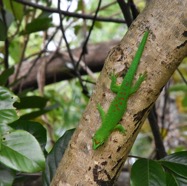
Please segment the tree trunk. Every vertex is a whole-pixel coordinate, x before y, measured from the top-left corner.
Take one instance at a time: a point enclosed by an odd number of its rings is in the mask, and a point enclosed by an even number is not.
[[[105,65],[99,78],[94,92],[78,126],[61,161],[51,185],[53,186],[72,185],[80,185],[84,186],[93,185],[113,185],[118,176],[132,146],[141,127],[155,101],[159,95],[163,87],[170,78],[182,60],[187,54],[187,0],[180,1],[178,0],[153,0],[137,18],[133,23],[128,32],[119,44],[110,51],[106,60]],[[109,77],[114,71],[118,78],[118,84],[122,81],[123,77],[118,77],[125,72],[129,66],[136,51],[143,34],[147,28],[150,30],[149,37],[134,80],[138,78],[139,74],[146,72],[147,76],[145,80],[137,92],[129,98],[127,111],[121,121],[127,132],[124,135],[117,131],[112,134],[104,145],[96,150],[92,150],[92,136],[101,124],[101,119],[98,111],[96,107],[99,102],[106,112],[115,95],[110,89],[110,85],[111,81]]]

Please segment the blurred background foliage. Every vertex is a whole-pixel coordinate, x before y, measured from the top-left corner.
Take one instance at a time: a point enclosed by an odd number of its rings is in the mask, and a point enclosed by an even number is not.
[[[96,80],[98,76],[97,72],[82,76],[79,70],[80,61],[76,59],[67,63],[67,67],[74,72],[74,78],[61,80],[60,82],[53,81],[52,83],[45,82],[42,84],[39,80],[45,80],[45,76],[37,81],[39,89],[33,89],[32,84],[30,89],[22,89],[20,84],[18,91],[14,89],[15,85],[20,82],[19,75],[22,71],[23,64],[33,61],[37,62],[43,57],[55,54],[62,51],[67,53],[71,57],[72,49],[81,48],[83,55],[80,59],[83,61],[86,54],[86,47],[88,43],[97,43],[114,40],[120,40],[128,30],[128,26],[125,24],[124,17],[117,1],[109,0],[103,0],[99,9],[98,16],[98,20],[94,18],[98,4],[93,0],[60,0],[62,1],[42,0],[27,1],[23,0],[3,0],[0,5],[1,9],[0,22],[0,71],[1,75],[0,80],[1,86],[5,86],[14,92],[20,99],[27,97],[38,96],[44,98],[44,101],[39,100],[37,107],[33,106],[35,101],[31,99],[19,108],[17,104],[17,113],[21,118],[33,121],[42,124],[48,133],[46,150],[49,152],[57,140],[63,135],[65,131],[76,127],[93,91]],[[187,80],[187,59],[184,59],[178,70],[164,89],[164,93],[160,97],[156,105],[158,124],[163,142],[168,153],[186,150],[187,144],[187,135],[186,131],[187,125]],[[149,158],[155,158],[155,140],[148,120],[147,120],[132,149],[131,155]],[[144,0],[135,0],[133,1],[125,1],[129,7],[132,2],[138,12],[142,11],[146,3]],[[14,74],[13,81],[7,78]],[[132,158],[130,165],[136,160]],[[40,107],[39,104],[47,103]],[[60,10],[62,15],[58,16]],[[78,62],[78,67],[74,64]],[[79,18],[84,16],[84,19]]]

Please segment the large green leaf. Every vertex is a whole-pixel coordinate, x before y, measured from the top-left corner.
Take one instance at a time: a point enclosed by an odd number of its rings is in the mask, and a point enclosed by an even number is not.
[[[10,76],[11,75],[14,73],[14,67],[7,69],[2,72],[0,76],[0,85],[5,85],[5,84]]]
[[[53,177],[55,173],[59,163],[62,158],[64,153],[73,134],[75,130],[76,129],[72,129],[67,131],[66,131],[64,135],[60,138],[58,140],[55,144],[53,148],[47,157],[46,161],[46,165],[45,172],[43,174],[43,185],[45,186],[49,186]]]
[[[47,137],[46,129],[39,123],[33,121],[21,120],[19,120],[21,119],[17,120],[9,125],[10,126],[14,129],[18,129],[25,130],[33,135],[38,141],[39,142],[42,149],[43,150],[45,149]]]
[[[182,165],[177,163],[167,162],[168,161],[163,161],[161,162],[163,166],[176,174],[181,177],[185,177],[183,178],[187,179],[187,167],[186,165]]]
[[[26,172],[31,172],[29,173],[41,171],[44,169],[45,165],[45,159],[42,151],[39,144],[35,138],[29,133],[25,131],[19,130],[15,131],[14,131],[2,136],[2,140],[3,139],[1,148],[0,153],[0,163],[1,163],[12,169],[19,171]]]
[[[167,186],[178,186],[177,180],[175,178],[172,174],[166,172],[166,180]]]
[[[187,151],[181,151],[183,152],[178,152],[167,156],[159,161],[162,165],[168,169],[173,172],[177,175],[181,177],[185,177],[183,178],[187,179]]]
[[[17,109],[21,109],[34,108],[39,108],[41,109],[45,107],[48,100],[48,99],[44,97],[34,96],[26,96],[24,97],[20,97],[20,102],[16,102],[14,105]]]
[[[13,107],[13,103],[18,100],[18,97],[16,96],[10,91],[6,88],[0,86],[0,110],[11,109],[16,109]]]
[[[187,184],[187,179],[183,177],[181,177],[177,175],[175,175],[175,179],[177,182],[178,186],[186,186]],[[169,185],[168,184],[168,186],[169,186]]]
[[[166,178],[165,173],[163,170],[163,169],[160,164],[155,161],[146,159],[138,159],[133,165],[131,172],[131,185],[134,186],[141,186],[139,185],[146,186],[165,186],[166,184]]]
[[[15,175],[15,171],[12,170],[6,167],[1,164],[0,165],[0,186],[12,186],[14,179]]]
[[[177,152],[169,155],[165,157],[160,160],[161,162],[166,161],[170,162],[177,163],[184,165],[186,165],[187,167],[187,151],[180,151],[182,152]]]
[[[18,101],[18,97],[16,96],[11,92],[7,89],[3,87],[0,86],[0,134],[3,133],[5,127],[6,129],[7,125],[7,124],[12,122],[18,119],[18,117],[14,107],[13,108],[13,104],[17,99]]]

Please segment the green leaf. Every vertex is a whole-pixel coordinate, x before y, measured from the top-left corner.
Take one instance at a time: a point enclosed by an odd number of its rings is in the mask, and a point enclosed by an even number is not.
[[[46,30],[52,26],[52,18],[48,16],[50,15],[46,14],[43,13],[43,14],[39,16],[39,17],[35,19],[31,22],[26,25],[25,30],[20,33],[21,35],[30,34],[35,32],[42,31]]]
[[[34,96],[26,96],[24,97],[20,97],[20,102],[16,102],[14,105],[17,109],[21,109],[34,108],[39,108],[41,109],[45,107],[48,100],[48,99],[44,97]]]
[[[12,75],[14,72],[14,67],[7,69],[2,72],[0,76],[0,85],[5,85],[7,81],[11,74]]]
[[[183,165],[176,163],[164,161],[161,161],[162,165],[163,166],[176,174],[187,179],[187,166],[185,165]]]
[[[75,27],[74,25],[74,31],[75,35],[78,35],[79,31],[80,31],[81,27],[80,25],[76,25]]]
[[[9,127],[7,127],[7,124],[12,122],[18,119],[18,117],[15,110],[11,109],[6,109],[8,110],[0,110],[0,134],[6,132]]]
[[[15,171],[12,170],[6,167],[1,164],[0,165],[0,185],[3,186],[12,186],[15,176]]]
[[[24,15],[24,6],[20,3],[14,2],[16,1],[8,0],[3,0],[3,2],[5,6],[5,8],[11,12],[15,17],[17,20],[21,21]]]
[[[0,86],[0,110],[9,109],[16,109],[13,107],[13,103],[18,100],[18,97],[16,96],[10,91],[6,88]]]
[[[166,171],[166,180],[167,186],[178,186],[178,185],[177,181],[173,175],[174,174],[167,173]]]
[[[166,184],[166,177],[164,172],[163,169],[160,164],[159,165],[156,161],[145,159],[138,159],[133,165],[131,172],[131,185],[134,186],[140,186],[140,182],[142,186],[165,186]]]
[[[45,186],[49,186],[53,177],[55,173],[59,163],[62,158],[65,151],[72,136],[75,130],[76,129],[72,129],[67,131],[66,131],[64,135],[60,138],[59,139],[55,144],[53,148],[47,157],[46,161],[46,165],[45,172],[43,172],[43,185]]]
[[[186,165],[187,167],[187,151],[180,151],[182,152],[177,152],[169,155],[165,157],[160,160],[162,163],[162,161],[166,161],[178,163],[184,165]]]
[[[102,23],[98,21],[96,21],[94,26],[99,29],[103,28],[102,27]]]
[[[19,39],[21,38],[16,37],[12,40],[11,41],[9,45],[9,54],[14,61],[15,63],[19,63],[20,61],[23,50],[23,44],[21,40]]]
[[[50,107],[45,108],[38,111],[35,111],[24,115],[19,118],[23,120],[28,120],[33,119],[42,115],[54,109],[60,107],[58,106],[60,105],[56,104]]]
[[[36,139],[29,133],[25,131],[19,130],[18,130],[7,134],[2,137],[2,146],[0,152],[0,163],[1,163],[10,168],[18,171],[27,172],[31,173],[41,171],[44,169],[45,165],[45,159],[42,151]]]
[[[169,91],[173,92],[174,90],[175,92],[180,91],[187,92],[187,88],[186,84],[175,84],[177,85],[172,85],[169,89]]]
[[[185,95],[182,101],[182,105],[183,107],[187,107],[187,95]]]
[[[6,124],[10,123],[18,119],[18,117],[14,107],[13,108],[13,104],[17,99],[18,101],[18,97],[16,96],[11,92],[7,89],[5,88],[0,86],[0,135],[2,131]]]
[[[178,152],[167,156],[160,160],[161,164],[168,169],[178,175],[187,179],[187,151],[181,151],[183,152]]]
[[[0,18],[0,29],[1,27],[0,32],[0,41],[5,41],[7,37],[7,30],[6,26],[2,20]]]
[[[28,132],[34,136],[40,144],[41,147],[43,151],[44,151],[46,144],[47,138],[46,129],[39,123],[32,121],[22,120],[18,120],[8,125],[10,126],[14,129],[18,130],[18,129],[27,131]]]
[[[179,176],[177,175],[175,175],[175,178],[179,186],[186,186],[187,184],[187,179]]]

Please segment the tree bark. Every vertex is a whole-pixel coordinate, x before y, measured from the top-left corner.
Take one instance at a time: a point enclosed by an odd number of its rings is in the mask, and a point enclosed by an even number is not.
[[[163,87],[170,78],[182,60],[187,54],[187,0],[180,1],[178,0],[153,0],[137,18],[133,23],[128,32],[119,44],[112,49],[107,56],[105,64],[101,74],[97,82],[94,92],[78,126],[60,163],[55,176],[51,184],[52,186],[75,185],[113,185],[118,176],[131,148],[142,125],[155,101],[159,95]],[[126,128],[126,134],[124,135],[117,131],[112,133],[107,142],[97,150],[92,150],[92,136],[101,124],[101,119],[98,111],[96,107],[99,102],[106,112],[115,95],[110,89],[110,74],[113,72],[118,75],[118,84],[124,79],[120,75],[126,72],[136,51],[143,34],[146,29],[150,30],[149,37],[142,57],[138,69],[138,71],[134,79],[136,80],[140,74],[146,72],[147,76],[145,80],[137,92],[129,98],[127,110],[120,123]]]

